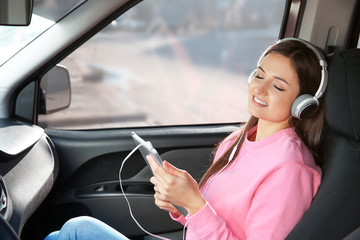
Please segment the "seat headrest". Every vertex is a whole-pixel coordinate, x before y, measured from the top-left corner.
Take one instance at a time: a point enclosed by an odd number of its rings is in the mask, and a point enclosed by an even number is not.
[[[344,135],[349,138],[358,142],[360,134],[360,49],[355,49],[351,50],[347,50],[336,53],[329,59],[328,77],[329,81],[327,87],[325,100],[326,104],[326,116],[329,127],[333,129],[334,132]]]

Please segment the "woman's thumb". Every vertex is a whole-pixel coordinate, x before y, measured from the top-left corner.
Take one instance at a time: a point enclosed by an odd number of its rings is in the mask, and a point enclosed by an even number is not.
[[[163,168],[169,173],[175,176],[179,176],[182,177],[185,171],[177,168],[168,162],[166,161],[164,161],[163,164]]]

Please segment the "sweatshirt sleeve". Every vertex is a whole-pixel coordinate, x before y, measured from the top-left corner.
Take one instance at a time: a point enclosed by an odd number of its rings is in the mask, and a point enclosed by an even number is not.
[[[284,239],[301,218],[310,205],[313,199],[314,173],[306,167],[296,163],[288,163],[279,166],[271,172],[266,177],[259,186],[253,197],[246,221],[245,228],[247,239]]]
[[[301,218],[310,205],[313,197],[313,172],[300,164],[284,164],[274,170],[262,181],[254,195],[252,201],[246,220],[245,227],[246,240],[255,239],[284,239],[291,230]],[[220,218],[208,202],[200,211],[191,216],[187,216],[188,227],[192,229],[200,239],[213,240],[233,240],[238,239],[227,225],[224,219]],[[236,221],[236,216],[230,220]]]
[[[229,239],[234,240],[238,239],[233,235],[231,231],[226,225],[225,221],[217,215],[208,202],[200,211],[195,214],[191,216],[187,216],[186,219],[188,223],[188,227],[192,229],[200,239],[207,240],[222,240]]]

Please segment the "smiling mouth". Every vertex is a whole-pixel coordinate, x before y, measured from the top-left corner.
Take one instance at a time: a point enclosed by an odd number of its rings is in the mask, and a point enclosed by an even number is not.
[[[268,106],[268,104],[262,101],[254,96],[253,95],[253,100],[257,103],[263,106]]]

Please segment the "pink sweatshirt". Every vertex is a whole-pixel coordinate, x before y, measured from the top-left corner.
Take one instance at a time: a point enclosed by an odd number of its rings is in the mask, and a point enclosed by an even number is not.
[[[182,216],[176,220],[183,224],[188,223],[186,240],[203,239],[210,240],[233,239],[284,239],[309,207],[321,181],[321,170],[315,163],[312,155],[304,144],[296,134],[293,128],[283,129],[268,137],[259,141],[252,142],[247,139],[256,130],[256,126],[248,133],[239,153],[232,164],[228,167],[212,181],[205,196],[207,203],[200,211],[191,216]],[[223,142],[216,153],[215,159],[219,158],[231,145],[240,132],[236,131]],[[207,184],[202,189],[203,194]]]

